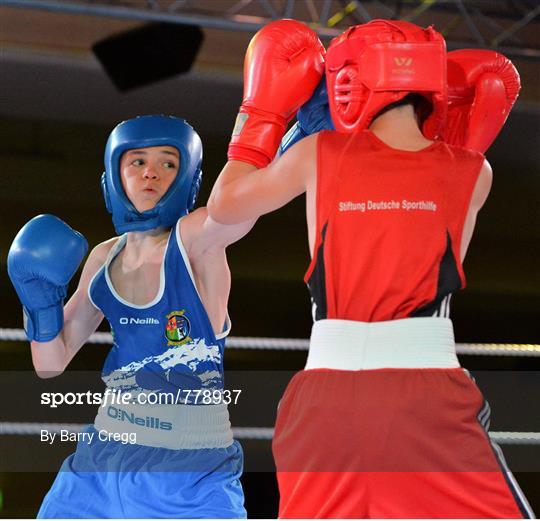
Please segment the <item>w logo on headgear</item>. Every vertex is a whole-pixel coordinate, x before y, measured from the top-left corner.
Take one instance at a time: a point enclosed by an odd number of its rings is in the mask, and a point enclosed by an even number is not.
[[[407,66],[407,67],[411,65],[413,61],[413,58],[411,57],[394,57],[394,61],[397,66]]]

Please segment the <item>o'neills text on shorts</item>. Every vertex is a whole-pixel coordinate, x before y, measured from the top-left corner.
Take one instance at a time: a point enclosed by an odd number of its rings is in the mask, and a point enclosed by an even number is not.
[[[359,212],[364,213],[368,211],[391,211],[395,210],[414,211],[428,211],[437,212],[437,204],[433,201],[429,200],[411,201],[404,199],[400,201],[394,200],[372,201],[372,200],[352,202],[354,201],[339,201],[339,212]]]

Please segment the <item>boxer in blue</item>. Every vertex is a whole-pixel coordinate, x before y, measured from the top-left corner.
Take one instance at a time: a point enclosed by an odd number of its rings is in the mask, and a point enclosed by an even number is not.
[[[105,317],[110,324],[114,340],[102,372],[109,393],[132,397],[128,403],[111,402],[100,407],[94,424],[85,428],[88,435],[65,461],[37,516],[46,518],[246,518],[239,478],[242,470],[242,449],[232,436],[223,384],[223,349],[230,326],[227,311],[230,277],[224,248],[250,231],[254,221],[233,225],[221,225],[212,220],[204,207],[192,212],[201,179],[202,146],[198,135],[184,120],[166,116],[143,116],[120,123],[112,132],[107,143],[102,184],[106,205],[119,236],[99,244],[89,254],[76,291],[64,307],[67,285],[88,250],[85,238],[55,216],[43,215],[30,220],[16,236],[8,256],[8,272],[23,305],[25,328],[31,344],[33,364],[38,375],[46,378],[59,375]]]

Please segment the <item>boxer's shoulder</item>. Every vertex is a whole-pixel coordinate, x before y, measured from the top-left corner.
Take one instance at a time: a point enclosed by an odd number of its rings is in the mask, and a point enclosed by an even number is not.
[[[121,238],[121,236],[117,236],[109,239],[100,243],[93,248],[90,253],[88,259],[97,262],[105,263],[110,252],[115,245]]]
[[[482,160],[483,161],[485,157],[483,153],[479,151],[464,147],[460,145],[456,145],[445,142],[445,147],[456,159],[465,161],[468,160],[478,161]]]
[[[208,214],[206,207],[200,207],[185,216],[177,222],[178,231],[185,249],[189,253],[193,248],[193,247],[201,237]]]
[[[81,276],[81,283],[92,278],[97,272],[106,262],[110,252],[115,245],[122,237],[114,237],[112,238],[100,243],[93,248],[89,254],[83,269],[83,272]]]

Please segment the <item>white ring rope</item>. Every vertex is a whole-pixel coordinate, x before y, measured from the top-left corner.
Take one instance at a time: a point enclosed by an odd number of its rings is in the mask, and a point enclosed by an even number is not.
[[[11,422],[0,422],[0,435],[39,435],[42,429],[51,432],[58,433],[62,430],[66,430],[70,432],[79,432],[88,424],[58,423]],[[497,443],[503,444],[524,445],[540,445],[540,432],[501,432],[489,432],[491,440]],[[254,427],[235,427],[233,433],[235,438],[249,440],[271,440],[274,432],[274,428]]]
[[[514,356],[536,357],[540,356],[540,344],[505,344],[483,343],[457,343],[456,348],[457,354],[467,355]],[[307,351],[309,347],[309,339],[274,338],[252,337],[236,337],[232,336],[227,338],[226,344],[228,348],[253,349],[292,350]],[[27,341],[26,335],[22,329],[0,328],[0,341]],[[96,332],[89,338],[88,343],[99,344],[112,344],[112,334],[104,332]]]

